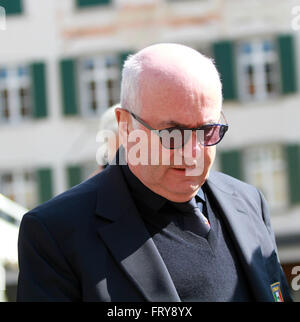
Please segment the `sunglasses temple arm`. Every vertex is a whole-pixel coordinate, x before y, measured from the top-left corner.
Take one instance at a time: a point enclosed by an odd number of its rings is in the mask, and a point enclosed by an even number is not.
[[[226,125],[228,125],[228,123],[224,113],[222,109],[221,112],[221,114],[223,117],[225,121]]]

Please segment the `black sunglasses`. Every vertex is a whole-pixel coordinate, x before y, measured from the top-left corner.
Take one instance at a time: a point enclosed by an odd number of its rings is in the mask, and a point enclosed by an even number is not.
[[[223,138],[228,129],[228,125],[223,111],[221,111],[221,114],[225,120],[226,124],[209,124],[196,128],[171,127],[159,130],[153,128],[136,115],[125,108],[124,110],[131,114],[131,116],[139,122],[144,126],[150,130],[155,132],[160,138],[161,143],[165,148],[172,149],[182,148],[189,140],[190,136],[193,131],[196,131],[197,136],[197,140],[201,145],[206,146],[212,146],[218,144]]]

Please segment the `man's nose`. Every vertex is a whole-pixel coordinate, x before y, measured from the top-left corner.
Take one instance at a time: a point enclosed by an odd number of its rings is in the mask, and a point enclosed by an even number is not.
[[[200,144],[201,135],[203,135],[202,131],[191,131],[191,133],[188,133],[189,137],[185,144],[180,151],[180,152],[184,159],[184,163],[188,165],[193,165],[203,157],[204,147]]]

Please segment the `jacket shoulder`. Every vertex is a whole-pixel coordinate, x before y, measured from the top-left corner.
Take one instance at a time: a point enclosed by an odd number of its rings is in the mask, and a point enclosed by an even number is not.
[[[238,196],[245,200],[249,200],[250,199],[256,203],[258,202],[260,203],[263,197],[260,191],[254,186],[233,177],[224,173],[216,171],[211,171],[209,178],[209,182],[213,184],[223,191],[227,193],[233,193]]]
[[[59,227],[73,226],[77,224],[81,224],[90,214],[94,213],[96,205],[98,191],[101,184],[101,173],[77,185],[34,208],[24,215],[24,217],[29,216],[37,216],[39,220],[47,226],[55,228],[59,225]]]

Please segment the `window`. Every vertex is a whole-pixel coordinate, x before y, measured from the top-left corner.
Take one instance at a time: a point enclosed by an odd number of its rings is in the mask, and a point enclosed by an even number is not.
[[[117,103],[120,98],[120,60],[118,55],[104,55],[100,56],[90,57],[79,60],[79,75],[81,110],[83,115],[90,116],[101,115],[108,107]]]
[[[0,123],[13,123],[21,121],[30,118],[32,114],[31,104],[31,95],[30,90],[31,80],[29,67],[22,65],[7,67],[0,67]]]
[[[34,171],[26,170],[21,170],[17,171],[0,171],[0,193],[1,193],[8,198],[18,203],[24,207],[31,209],[37,205],[38,201],[38,196],[36,178]]]
[[[66,168],[67,182],[67,187],[65,188],[70,188],[88,179],[94,175],[99,172],[99,167],[96,162],[97,161],[86,161],[80,163],[69,165]]]
[[[269,146],[254,147],[246,150],[244,156],[246,181],[255,186],[262,191],[270,205],[273,209],[285,207],[287,204],[288,199],[287,174],[283,148],[279,145],[271,145]]]
[[[280,88],[277,51],[275,43],[272,39],[265,39],[261,40],[244,41],[239,43],[237,47],[238,69],[239,89],[240,95],[242,100],[261,100],[266,99],[275,95],[279,92]]]

